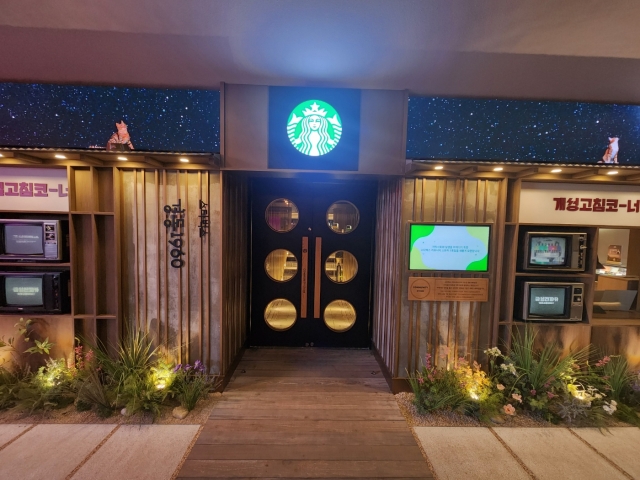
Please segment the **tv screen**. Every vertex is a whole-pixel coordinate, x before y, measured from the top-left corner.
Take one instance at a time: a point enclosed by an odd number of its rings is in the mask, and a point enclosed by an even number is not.
[[[567,241],[566,237],[556,236],[540,237],[532,236],[531,239],[529,255],[529,264],[535,266],[562,266],[566,264],[567,256]]]
[[[44,252],[42,234],[42,225],[33,225],[7,224],[5,227],[5,253],[19,255],[42,255]]]
[[[565,308],[566,302],[566,298],[568,287],[531,287],[529,295],[529,315],[545,317],[558,317],[566,315]]]
[[[43,281],[42,277],[7,277],[5,280],[5,296],[7,305],[12,306],[39,306],[43,305]]]
[[[409,270],[416,270],[455,271],[484,272],[488,271],[488,264],[490,229],[489,225],[446,225],[424,224],[410,224],[410,247]]]

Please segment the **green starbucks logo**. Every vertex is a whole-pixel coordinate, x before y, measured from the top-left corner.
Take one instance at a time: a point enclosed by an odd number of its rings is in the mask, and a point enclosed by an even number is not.
[[[318,100],[308,100],[297,105],[290,115],[287,124],[287,135],[293,146],[302,153],[309,156],[320,156],[326,154],[336,147],[341,137],[342,131],[342,122],[336,110],[328,103]]]

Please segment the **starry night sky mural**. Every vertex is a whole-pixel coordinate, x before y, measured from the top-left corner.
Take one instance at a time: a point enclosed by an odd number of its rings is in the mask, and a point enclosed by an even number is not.
[[[553,102],[410,97],[408,111],[407,158],[418,159],[496,160],[507,161],[574,163],[600,163],[609,144],[609,137],[618,137],[618,164],[640,165],[640,106],[632,105],[603,104],[568,102]]]
[[[116,131],[115,123],[124,119],[135,150],[195,152],[220,152],[219,133],[220,128],[219,91],[52,85],[48,84],[30,84],[2,83],[0,87],[0,146],[76,148],[104,148],[111,135]]]

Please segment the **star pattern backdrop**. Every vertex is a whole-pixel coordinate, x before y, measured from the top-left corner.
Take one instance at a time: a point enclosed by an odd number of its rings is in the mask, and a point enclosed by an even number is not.
[[[115,123],[124,120],[136,150],[193,152],[206,152],[215,153],[220,151],[220,96],[218,91],[53,85],[49,84],[32,84],[2,83],[0,87],[0,146],[11,147],[90,148],[104,148],[112,134],[116,131]]]
[[[619,137],[618,164],[640,165],[640,106],[634,105],[604,104],[569,102],[494,100],[419,97],[410,97],[408,108],[407,159],[439,159],[508,161],[591,164],[600,162],[609,144],[609,137]]]

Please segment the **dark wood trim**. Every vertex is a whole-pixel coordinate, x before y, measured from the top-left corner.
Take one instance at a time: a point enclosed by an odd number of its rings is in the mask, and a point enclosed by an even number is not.
[[[385,379],[392,393],[394,394],[402,392],[411,392],[412,390],[408,381],[406,378],[402,378],[392,377],[390,372],[385,364],[383,359],[374,343],[372,341],[371,349]]]
[[[222,378],[222,381],[216,386],[215,391],[218,392],[223,392],[231,380],[247,348],[247,341],[238,352],[236,356],[233,361],[229,365],[225,374]]]

